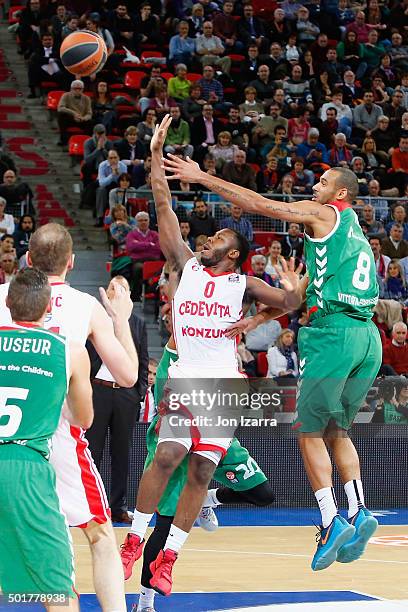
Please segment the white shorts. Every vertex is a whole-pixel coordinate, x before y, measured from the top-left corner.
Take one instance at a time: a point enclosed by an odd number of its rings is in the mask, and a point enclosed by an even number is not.
[[[103,482],[92,458],[84,432],[81,428],[72,426],[62,415],[58,427],[52,439],[52,449],[50,457],[50,462],[56,471],[56,487],[61,509],[65,513],[69,526],[85,528],[90,521],[95,521],[102,524],[110,520],[110,509]]]
[[[165,442],[176,442],[184,446],[189,453],[195,453],[207,458],[217,465],[227,452],[232,440],[234,436],[235,428],[231,426],[230,433],[225,437],[209,437],[200,433],[200,423],[186,427],[181,431],[179,427],[176,434],[174,429],[166,422],[166,417],[162,417],[160,426],[158,444]],[[245,379],[246,375],[241,373],[235,368],[205,368],[202,366],[194,366],[182,364],[178,361],[171,364],[168,370],[169,382],[172,379],[182,379],[192,381],[195,379]],[[194,418],[193,412],[188,412],[188,415]],[[216,413],[213,418],[216,419]]]

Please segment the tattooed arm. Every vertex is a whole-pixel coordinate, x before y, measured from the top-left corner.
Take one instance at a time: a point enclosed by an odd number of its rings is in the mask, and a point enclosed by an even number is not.
[[[336,222],[336,212],[330,207],[326,207],[312,200],[306,200],[290,203],[279,201],[270,200],[250,190],[228,182],[203,172],[196,163],[189,159],[185,160],[169,155],[169,159],[164,160],[164,168],[174,174],[167,179],[178,179],[192,183],[196,182],[202,184],[227,200],[239,206],[246,211],[292,222],[302,223],[312,228],[315,236],[320,237],[330,232]]]

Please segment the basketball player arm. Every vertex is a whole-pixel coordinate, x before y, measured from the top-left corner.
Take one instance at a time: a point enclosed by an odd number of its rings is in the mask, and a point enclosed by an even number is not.
[[[75,342],[70,342],[70,377],[67,398],[68,412],[67,416],[70,423],[75,426],[87,429],[92,426],[93,418],[92,387],[90,381],[90,361],[86,348]]]
[[[186,262],[195,255],[187,245],[182,238],[178,219],[171,206],[171,193],[162,166],[163,150],[163,146],[171,120],[167,114],[160,125],[156,127],[151,143],[152,158],[151,173],[151,181],[156,211],[160,245],[162,251],[166,259],[172,267],[182,270]]]
[[[253,191],[208,174],[202,171],[197,163],[189,159],[183,160],[169,153],[169,159],[165,159],[163,163],[164,169],[174,174],[171,176],[167,176],[167,180],[177,179],[188,182],[202,184],[228,201],[239,206],[247,212],[268,216],[290,222],[302,223],[310,227],[315,228],[328,224],[332,227],[335,222],[335,212],[331,208],[322,206],[311,200],[305,200],[289,203],[278,201],[270,200]]]

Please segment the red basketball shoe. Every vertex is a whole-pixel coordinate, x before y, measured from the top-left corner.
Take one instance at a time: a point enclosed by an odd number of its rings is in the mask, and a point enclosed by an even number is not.
[[[163,595],[168,595],[171,593],[172,585],[172,572],[173,566],[179,555],[174,551],[170,549],[166,549],[165,551],[161,550],[158,555],[155,561],[150,563],[150,569],[152,576],[150,583],[151,587],[155,589],[159,593]]]
[[[128,533],[126,537],[125,541],[121,546],[121,550],[120,554],[123,567],[125,580],[129,579],[132,574],[133,565],[142,555],[145,539],[141,540],[139,536],[132,533]]]

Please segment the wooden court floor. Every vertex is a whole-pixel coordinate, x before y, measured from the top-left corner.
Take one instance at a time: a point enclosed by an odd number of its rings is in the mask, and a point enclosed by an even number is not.
[[[386,525],[379,528],[375,535],[376,540],[389,535],[388,544],[369,544],[362,560],[349,564],[334,563],[329,569],[314,573],[309,567],[315,548],[315,527],[309,527],[253,526],[220,528],[214,533],[208,533],[198,528],[194,528],[176,564],[174,574],[174,591],[186,592],[201,591],[213,592],[222,591],[270,591],[351,590],[386,599],[408,599],[408,526]],[[79,529],[72,529],[76,561],[76,582],[80,593],[93,592],[90,553],[85,538]],[[139,561],[130,580],[126,582],[126,592],[138,593],[141,561]],[[114,528],[118,545],[122,543],[127,532],[126,528]],[[390,541],[398,544],[390,546]],[[399,542],[397,536],[402,536]]]

